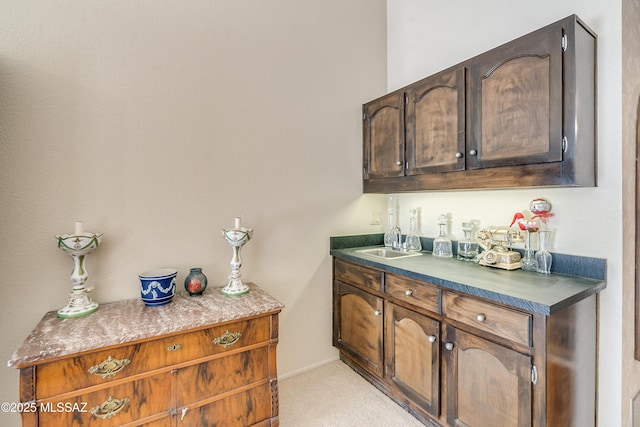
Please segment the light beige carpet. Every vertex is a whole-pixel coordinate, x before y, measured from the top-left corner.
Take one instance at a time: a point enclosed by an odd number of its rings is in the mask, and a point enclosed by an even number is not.
[[[419,427],[423,425],[402,408],[378,390],[341,361],[336,361],[286,379],[279,382],[279,418],[281,427]]]

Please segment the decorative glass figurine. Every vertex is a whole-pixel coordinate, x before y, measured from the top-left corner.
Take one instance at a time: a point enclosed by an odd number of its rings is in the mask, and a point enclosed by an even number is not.
[[[461,224],[464,234],[464,238],[458,242],[457,249],[458,247],[457,256],[457,260],[468,261],[477,261],[476,258],[479,253],[478,242],[472,236],[474,226],[473,222],[465,222]]]
[[[443,214],[439,216],[438,222],[440,229],[440,233],[438,237],[433,241],[433,250],[432,255],[436,257],[453,257],[452,246],[452,241],[446,237],[446,231],[447,219],[446,215]]]
[[[417,231],[417,222],[416,209],[410,209],[410,229],[409,233],[406,237],[405,244],[406,242],[406,249],[410,251],[421,251],[422,247],[419,235]]]

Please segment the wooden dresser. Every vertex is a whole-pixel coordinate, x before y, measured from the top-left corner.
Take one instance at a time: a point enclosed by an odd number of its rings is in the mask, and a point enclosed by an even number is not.
[[[189,297],[186,293],[177,295],[170,304],[160,307],[147,307],[138,299],[103,304],[96,313],[76,319],[58,319],[55,312],[47,313],[38,325],[14,354],[8,364],[20,369],[20,397],[23,426],[143,426],[147,427],[206,426],[278,426],[278,390],[276,366],[276,347],[278,340],[278,315],[284,306],[258,287],[250,283],[251,292],[239,297],[224,297],[217,288],[209,289],[202,297]]]

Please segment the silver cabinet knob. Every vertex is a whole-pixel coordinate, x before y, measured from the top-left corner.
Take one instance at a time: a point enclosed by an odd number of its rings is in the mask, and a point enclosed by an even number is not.
[[[473,150],[470,150],[469,155],[474,156],[478,155],[477,154],[477,151],[475,149],[471,149]]]
[[[476,320],[479,322],[484,322],[486,320],[486,316],[483,314],[481,313],[476,316]]]
[[[411,289],[407,289],[405,292],[405,295],[408,296],[412,296],[413,292]]]
[[[456,152],[455,155],[456,158],[461,158],[463,157],[463,153],[461,152]]]
[[[375,316],[379,316],[381,315],[381,311],[379,310],[375,310],[374,313]]]
[[[399,166],[400,166],[404,163],[401,161],[397,161],[396,165],[397,164]]]
[[[432,335],[428,337],[428,341],[431,343],[434,343],[436,340],[436,336]]]
[[[454,348],[454,344],[450,342],[449,342],[445,344],[445,348],[450,351],[451,350]]]

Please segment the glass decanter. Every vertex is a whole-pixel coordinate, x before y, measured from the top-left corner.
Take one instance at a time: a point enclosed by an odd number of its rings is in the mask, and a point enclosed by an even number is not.
[[[542,230],[538,232],[539,242],[539,250],[535,253],[535,258],[538,264],[537,273],[550,274],[551,272],[552,260],[552,256],[548,249],[551,231],[546,230]]]
[[[421,251],[422,247],[419,235],[417,231],[417,222],[416,209],[410,209],[410,228],[409,233],[406,237],[405,241],[406,245],[406,249],[410,251]]]
[[[446,215],[443,214],[439,216],[438,222],[440,229],[440,233],[438,237],[433,241],[433,250],[432,255],[436,257],[453,257],[452,246],[452,241],[446,237],[446,231],[447,219]]]
[[[471,222],[463,222],[462,226],[464,237],[462,240],[458,241],[457,248],[457,259],[464,261],[476,261],[476,258],[479,253],[478,242],[472,236],[472,232],[475,225]]]
[[[385,247],[394,248],[397,246],[398,236],[400,232],[400,228],[398,226],[396,222],[396,217],[395,212],[389,209],[388,216],[388,231],[384,235],[384,243]]]

